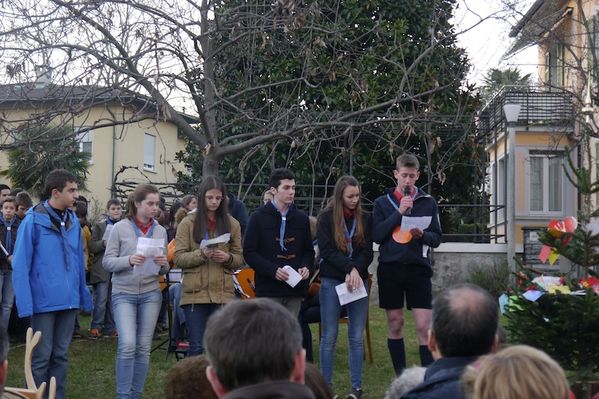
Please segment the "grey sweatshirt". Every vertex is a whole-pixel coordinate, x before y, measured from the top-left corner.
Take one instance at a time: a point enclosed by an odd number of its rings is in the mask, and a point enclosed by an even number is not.
[[[135,273],[133,268],[129,262],[129,256],[136,254],[137,242],[137,237],[131,221],[128,219],[124,219],[115,224],[108,240],[102,264],[105,270],[112,273],[112,293],[140,294],[155,290],[159,290],[159,277],[154,275],[143,276],[139,273]],[[167,235],[166,230],[155,222],[155,224],[152,236],[146,238],[155,238],[164,240],[164,253],[167,254]],[[160,268],[160,274],[166,274],[168,271],[168,265]]]

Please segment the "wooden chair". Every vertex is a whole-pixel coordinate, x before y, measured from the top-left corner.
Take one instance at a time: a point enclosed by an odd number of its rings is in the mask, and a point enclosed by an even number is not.
[[[43,399],[46,388],[46,382],[44,382],[38,387],[36,386],[32,372],[32,357],[33,351],[40,341],[41,339],[41,332],[37,331],[34,335],[32,328],[29,327],[26,334],[26,347],[24,359],[24,373],[25,375],[27,388],[4,387],[5,393],[2,398],[18,398]],[[48,395],[48,399],[55,399],[56,395],[56,381],[55,377],[51,377]]]
[[[364,350],[364,357],[366,361],[366,358],[371,365],[373,362],[373,355],[372,351],[370,331],[369,324],[369,310],[368,308],[365,328],[364,343],[365,352]],[[369,274],[367,281],[368,287],[368,292],[370,296],[372,284],[372,274]],[[347,324],[349,319],[347,316],[339,318],[339,324]],[[320,339],[322,326],[319,322],[319,341]]]

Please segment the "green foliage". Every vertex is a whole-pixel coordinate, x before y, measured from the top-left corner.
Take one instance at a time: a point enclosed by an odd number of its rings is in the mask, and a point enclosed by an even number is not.
[[[506,328],[509,333],[510,341],[530,345],[541,349],[557,360],[564,369],[574,372],[576,379],[588,380],[592,378],[595,373],[599,373],[599,353],[596,349],[599,343],[599,297],[592,290],[587,290],[586,295],[545,294],[535,302],[529,301],[520,296],[514,297],[506,316],[508,320]]]
[[[15,187],[22,187],[38,197],[42,192],[46,176],[54,169],[61,168],[68,170],[78,178],[79,189],[85,188],[85,181],[89,164],[89,154],[79,151],[79,145],[72,128],[68,127],[58,127],[46,126],[44,127],[33,127],[24,129],[17,133],[17,139],[18,145],[8,151],[8,168],[1,173],[8,177]]]
[[[471,283],[479,286],[483,288],[496,298],[498,298],[508,289],[510,276],[511,273],[508,266],[507,262],[495,264],[491,267],[476,267],[471,270],[468,280]]]
[[[529,86],[533,84],[531,74],[525,74],[524,76],[518,67],[510,68],[509,67],[505,69],[491,68],[483,78],[483,87],[482,85],[483,96],[488,100],[504,86]]]

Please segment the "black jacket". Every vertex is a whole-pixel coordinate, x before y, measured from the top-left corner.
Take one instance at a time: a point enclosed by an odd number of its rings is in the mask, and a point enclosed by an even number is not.
[[[431,364],[427,369],[422,383],[401,397],[404,399],[465,399],[465,395],[463,391],[460,379],[466,366],[475,361],[478,357],[451,357],[447,358],[441,358]]]
[[[247,226],[248,222],[248,215],[246,207],[244,203],[238,199],[234,197],[230,192],[228,195],[228,207],[230,215],[234,217],[239,223],[241,228],[241,233],[243,237],[243,235]]]
[[[379,244],[379,263],[393,263],[405,265],[414,265],[431,266],[429,253],[423,257],[423,245],[434,248],[440,246],[442,235],[436,201],[429,195],[419,189],[414,201],[413,209],[410,216],[432,216],[431,222],[420,239],[412,239],[408,244],[401,244],[394,241],[392,235],[395,228],[401,226],[402,216],[396,208],[399,204],[393,194],[394,188],[375,200],[373,214],[373,228],[372,233],[373,241]]]
[[[373,255],[371,232],[371,219],[369,214],[363,214],[365,231],[365,241],[364,245],[360,246],[356,243],[355,238],[352,241],[353,252],[350,260],[347,254],[338,249],[335,243],[334,234],[332,210],[327,208],[318,218],[317,236],[318,246],[321,258],[320,267],[320,272],[322,277],[326,277],[333,278],[337,280],[344,281],[347,274],[351,272],[352,268],[356,267],[363,279],[368,278],[368,267],[372,261]],[[351,223],[346,221],[347,229],[351,230]]]
[[[275,279],[276,269],[288,265],[297,270],[302,267],[308,267],[311,272],[313,268],[314,252],[312,244],[309,221],[308,217],[301,211],[297,209],[292,205],[286,216],[286,226],[284,238],[286,251],[282,250],[279,243],[279,231],[281,223],[281,215],[272,204],[269,203],[260,207],[251,215],[243,242],[243,256],[248,265],[254,269],[256,273],[255,279],[256,295],[260,297],[304,297],[307,292],[307,280],[303,280],[293,288],[286,283]]]
[[[13,254],[16,242],[18,227],[20,223],[20,218],[19,220],[16,215],[13,218],[13,222],[11,226],[11,243],[9,252],[9,256]],[[4,252],[0,250],[0,270],[4,271],[13,270]],[[6,238],[7,228],[4,223],[0,222],[0,241],[6,250],[8,248]]]
[[[305,385],[288,381],[275,381],[242,387],[232,391],[226,394],[222,399],[315,399],[314,395],[310,389]]]

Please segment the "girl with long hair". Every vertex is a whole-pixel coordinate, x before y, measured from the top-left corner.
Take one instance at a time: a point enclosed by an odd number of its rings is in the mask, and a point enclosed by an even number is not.
[[[358,181],[353,176],[343,176],[337,181],[333,195],[326,208],[320,215],[318,220],[317,237],[321,257],[320,270],[321,281],[320,292],[320,304],[322,331],[320,349],[320,359],[321,371],[328,384],[332,384],[334,354],[341,308],[335,286],[345,283],[348,290],[352,291],[366,285],[368,277],[368,268],[373,258],[370,217],[362,210],[360,198],[361,192]],[[363,337],[368,311],[368,296],[347,304],[349,347],[349,364],[352,390],[347,397],[351,399],[359,399],[362,394],[362,364],[364,353]]]
[[[152,339],[161,306],[162,298],[159,286],[159,274],[165,274],[168,270],[168,263],[166,255],[167,237],[166,231],[154,218],[159,210],[160,198],[158,188],[149,184],[140,184],[130,195],[127,202],[127,217],[115,224],[108,239],[103,260],[103,267],[112,274],[112,294],[113,314],[118,334],[118,346],[116,358],[116,375],[117,395],[118,399],[141,398],[148,369]],[[154,256],[148,256],[138,253],[138,239],[143,237],[157,239],[162,242],[162,253]],[[159,270],[155,271],[155,265],[160,266]]]
[[[239,222],[229,215],[226,188],[219,178],[211,176],[205,178],[200,185],[198,193],[197,210],[184,218],[178,227],[175,240],[175,255],[174,262],[183,272],[182,294],[180,304],[184,311],[189,341],[188,355],[192,356],[205,352],[202,343],[207,320],[218,308],[234,299],[233,272],[243,264],[241,241],[241,231]],[[201,242],[220,236],[228,232],[230,236],[228,241],[204,247]]]

